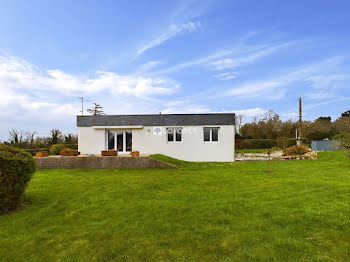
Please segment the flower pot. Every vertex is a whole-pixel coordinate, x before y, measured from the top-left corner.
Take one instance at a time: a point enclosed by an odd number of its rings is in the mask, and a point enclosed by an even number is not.
[[[101,155],[104,156],[117,156],[118,154],[118,152],[114,150],[103,150],[105,151],[101,151]]]
[[[139,156],[140,152],[139,154],[139,151],[133,151],[129,154],[132,156]]]
[[[40,151],[42,152],[38,152],[36,153],[36,157],[48,157],[49,156],[49,152],[45,151]]]
[[[60,152],[60,156],[78,156],[79,152],[78,154],[78,151],[72,150],[63,150]]]

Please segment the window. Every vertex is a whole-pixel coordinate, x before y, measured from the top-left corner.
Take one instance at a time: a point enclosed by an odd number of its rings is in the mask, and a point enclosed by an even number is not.
[[[114,149],[115,145],[115,131],[112,131],[108,130],[108,150],[110,150]]]
[[[203,136],[205,142],[215,142],[219,141],[219,128],[204,128],[203,131],[204,138]]]
[[[182,140],[182,128],[168,128],[166,129],[167,137],[167,142],[181,142]]]
[[[122,153],[131,152],[132,150],[132,131],[130,130],[107,130],[106,135],[106,148],[109,150],[117,150],[117,151]]]

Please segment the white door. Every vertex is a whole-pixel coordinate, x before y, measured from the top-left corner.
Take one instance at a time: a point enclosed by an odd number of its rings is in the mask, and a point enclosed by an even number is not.
[[[108,150],[116,150],[120,153],[130,153],[132,150],[132,131],[130,130],[108,130],[107,133],[107,146],[106,146]]]

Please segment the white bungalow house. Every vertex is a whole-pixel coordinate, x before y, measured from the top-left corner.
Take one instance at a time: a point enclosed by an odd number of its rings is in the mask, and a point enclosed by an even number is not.
[[[78,151],[82,154],[100,154],[102,150],[117,150],[119,154],[128,154],[132,151],[138,151],[142,154],[162,154],[179,159],[189,161],[234,161],[235,113],[213,113],[211,114],[165,114],[143,115],[113,115],[91,116],[77,116],[78,136]]]

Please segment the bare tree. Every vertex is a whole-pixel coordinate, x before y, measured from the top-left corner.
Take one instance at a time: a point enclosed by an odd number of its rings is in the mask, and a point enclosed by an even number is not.
[[[61,133],[62,132],[58,129],[53,129],[50,131],[51,139],[51,144],[58,144]]]
[[[244,117],[244,115],[240,114],[236,115],[235,114],[235,118],[236,132],[237,134],[241,134],[241,128]]]
[[[24,143],[23,142],[23,131],[19,131],[16,129],[11,129],[13,130],[9,131],[10,139],[10,143],[16,144],[16,145]]]
[[[27,131],[26,133],[25,131],[26,141],[30,146],[32,149],[33,147],[33,145],[35,141],[35,137],[38,133],[35,131]]]

